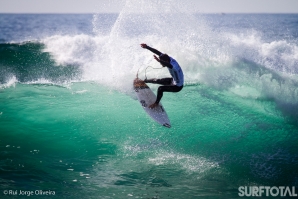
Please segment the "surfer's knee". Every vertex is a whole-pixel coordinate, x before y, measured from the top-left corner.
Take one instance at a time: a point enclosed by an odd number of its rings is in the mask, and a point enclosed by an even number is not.
[[[183,85],[179,87],[178,86],[177,92],[179,92],[183,89]]]
[[[163,93],[164,92],[164,88],[165,87],[161,86],[158,88],[158,93]]]

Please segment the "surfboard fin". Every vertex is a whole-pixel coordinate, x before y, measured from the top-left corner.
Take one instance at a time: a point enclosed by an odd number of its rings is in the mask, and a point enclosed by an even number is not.
[[[164,123],[163,126],[170,128],[171,128],[171,125],[167,123]]]

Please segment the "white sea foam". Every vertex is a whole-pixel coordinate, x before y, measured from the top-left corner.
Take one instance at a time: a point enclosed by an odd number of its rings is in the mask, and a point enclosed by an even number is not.
[[[17,76],[12,76],[9,78],[8,79],[4,84],[0,84],[0,89],[3,89],[11,87],[15,87],[15,86],[18,81],[16,77]]]
[[[238,35],[232,34],[230,33],[225,36],[230,39],[230,45],[233,50],[234,57],[241,57],[251,61],[259,64],[265,67],[274,71],[285,72],[285,73],[296,74],[298,73],[298,48],[297,44],[284,40],[269,41],[264,41],[262,38],[257,32],[253,31],[254,32]]]
[[[219,163],[209,160],[206,158],[195,155],[191,155],[162,149],[165,144],[158,139],[151,139],[148,143],[138,144],[135,145],[130,143],[128,140],[123,147],[123,152],[124,150],[125,157],[136,157],[143,153],[150,153],[147,160],[150,164],[159,165],[171,165],[180,169],[182,169],[188,172],[200,173],[201,174],[213,168],[219,167]]]
[[[169,0],[164,2],[158,1],[158,5],[152,6],[152,2],[143,2],[127,1],[116,21],[112,26],[109,34],[101,34],[98,30],[101,25],[97,15],[94,16],[93,24],[95,30],[94,35],[55,35],[44,39],[45,51],[50,53],[57,64],[65,65],[68,64],[77,64],[81,66],[83,73],[83,80],[90,80],[99,82],[121,90],[126,90],[131,87],[131,80],[136,76],[136,72],[140,69],[140,77],[144,79],[144,70],[149,65],[156,67],[161,67],[153,58],[152,53],[140,47],[139,43],[145,43],[167,53],[177,59],[184,69],[188,81],[199,80],[199,75],[191,75],[195,73],[198,74],[197,66],[206,62],[211,63],[221,63],[229,59],[225,54],[218,50],[217,43],[210,46],[208,44],[211,39],[211,33],[204,21],[198,20],[197,16],[188,13],[189,9],[181,5],[171,4]],[[168,70],[153,71],[149,69],[147,72],[149,77],[155,77],[168,76]],[[202,55],[207,52],[207,57]]]
[[[155,157],[153,157],[149,158],[149,162],[156,165],[164,165],[171,164],[171,165],[175,164],[189,172],[202,173],[203,173],[213,168],[219,167],[219,165],[217,162],[213,162],[203,157],[187,155],[188,154],[183,154],[167,152],[160,152],[162,153],[157,153]]]
[[[68,81],[61,82],[57,82],[44,78],[39,78],[39,79],[31,81],[25,82],[22,84],[41,85],[50,85],[59,86],[67,88],[71,88],[70,87],[73,81],[72,82]]]

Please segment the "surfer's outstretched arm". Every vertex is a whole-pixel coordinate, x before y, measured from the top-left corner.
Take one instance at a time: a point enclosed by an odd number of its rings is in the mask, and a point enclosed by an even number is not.
[[[142,43],[144,44],[141,44],[141,47],[149,50],[159,56],[162,54],[161,52],[151,47],[146,44]]]

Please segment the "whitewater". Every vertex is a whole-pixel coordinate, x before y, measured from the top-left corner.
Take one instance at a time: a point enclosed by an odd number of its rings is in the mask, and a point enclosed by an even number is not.
[[[67,14],[0,14],[0,179],[1,197],[20,198],[20,196],[2,194],[6,190],[34,191],[39,190],[55,192],[55,198],[240,198],[238,187],[265,186],[282,186],[297,187],[298,95],[298,14],[204,14],[194,13],[190,4],[175,4],[171,1],[133,1],[127,0],[119,14]],[[140,43],[145,43],[175,58],[183,69],[185,81],[184,89],[178,93],[165,93],[161,101],[170,119],[172,127],[168,129],[159,125],[146,115],[136,98],[132,83],[138,71],[140,78],[158,78],[170,76],[166,68],[155,70],[149,67],[160,68],[152,53],[140,47]],[[159,86],[148,84],[155,93]],[[32,194],[33,199],[42,197]]]

